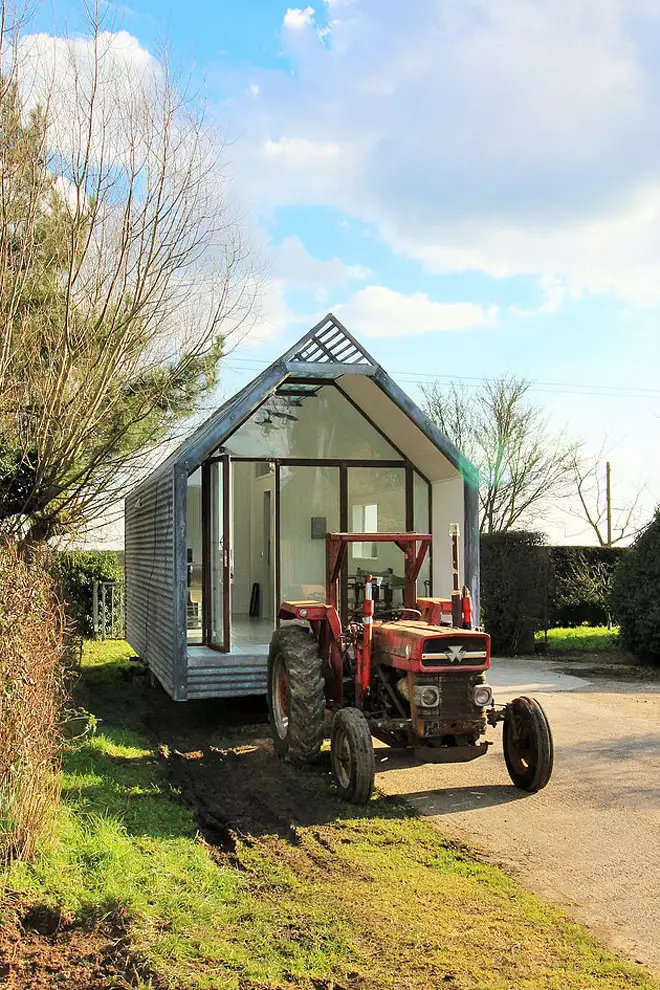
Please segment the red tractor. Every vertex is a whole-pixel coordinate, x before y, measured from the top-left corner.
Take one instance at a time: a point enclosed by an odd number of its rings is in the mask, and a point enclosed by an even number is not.
[[[324,739],[326,709],[332,713],[331,758],[334,779],[342,797],[357,804],[370,800],[376,772],[372,737],[394,747],[412,748],[418,761],[440,763],[470,761],[485,754],[491,742],[481,740],[488,726],[503,722],[503,748],[507,768],[514,785],[532,793],[546,786],[553,767],[553,744],[549,723],[539,702],[523,696],[497,707],[485,676],[490,664],[490,639],[486,633],[473,627],[469,590],[458,588],[458,526],[452,526],[453,590],[451,599],[417,598],[416,582],[432,537],[415,533],[376,534],[336,533],[327,535],[327,602],[311,601],[282,602],[279,612],[280,620],[293,620],[275,630],[270,644],[268,672],[268,707],[275,748],[278,755],[298,764],[316,761]],[[394,543],[405,557],[403,607],[374,619],[374,578],[365,577],[363,602],[344,627],[339,616],[339,580],[350,542]]]

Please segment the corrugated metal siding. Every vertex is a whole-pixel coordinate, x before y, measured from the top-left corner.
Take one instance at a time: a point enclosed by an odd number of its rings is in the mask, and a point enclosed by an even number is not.
[[[175,587],[174,485],[173,474],[155,479],[127,498],[125,517],[126,619],[126,637],[130,644],[145,661],[169,694],[178,700],[183,698],[175,675],[177,632],[176,628]]]
[[[267,667],[267,655],[253,656],[244,656],[218,655],[222,658],[212,662],[189,653],[186,698],[191,699],[226,697],[235,697],[249,695],[261,695],[266,693]]]

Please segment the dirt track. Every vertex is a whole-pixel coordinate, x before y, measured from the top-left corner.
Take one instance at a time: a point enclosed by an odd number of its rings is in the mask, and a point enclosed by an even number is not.
[[[418,811],[433,818],[443,833],[468,842],[519,878],[529,888],[566,908],[572,916],[586,924],[612,946],[660,974],[660,684],[562,675],[546,661],[497,661],[488,679],[496,687],[498,701],[520,694],[536,694],[550,717],[556,747],[555,770],[549,786],[537,795],[525,796],[511,787],[501,752],[501,730],[488,733],[496,743],[484,758],[463,766],[412,767],[402,758],[384,752],[377,784],[386,793],[404,795]]]

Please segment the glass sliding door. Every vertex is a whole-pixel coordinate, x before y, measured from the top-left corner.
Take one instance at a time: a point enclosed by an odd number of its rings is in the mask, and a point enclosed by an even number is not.
[[[348,467],[348,511],[347,516],[349,531],[361,533],[378,532],[402,532],[406,530],[406,468],[374,467]],[[350,612],[363,602],[365,577],[370,574],[380,579],[380,586],[374,587],[375,613],[380,614],[403,604],[404,579],[404,555],[395,545],[370,541],[352,543],[348,552],[348,603]]]
[[[326,533],[340,530],[340,474],[337,466],[294,465],[280,467],[279,510],[280,598],[285,601],[305,600],[326,601]]]

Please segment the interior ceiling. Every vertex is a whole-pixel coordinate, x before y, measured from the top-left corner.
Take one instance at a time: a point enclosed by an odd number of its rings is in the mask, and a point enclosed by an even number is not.
[[[384,391],[370,377],[350,374],[340,377],[335,384],[370,418],[391,441],[430,482],[443,481],[459,476],[459,471]]]

